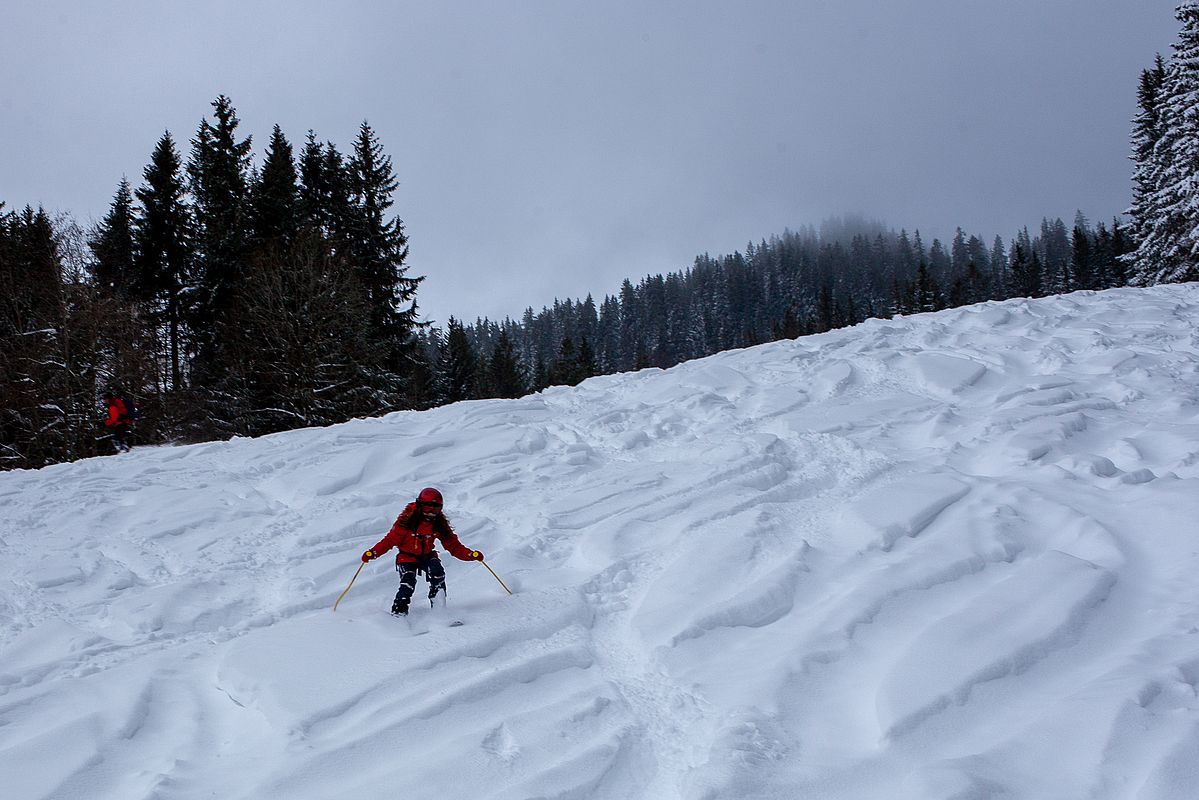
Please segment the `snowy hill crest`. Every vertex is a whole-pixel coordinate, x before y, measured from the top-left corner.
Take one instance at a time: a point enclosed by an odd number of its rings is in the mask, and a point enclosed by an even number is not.
[[[151,450],[0,476],[0,773],[19,798],[606,798],[1189,798],[1199,796],[1199,375],[1199,287],[1187,285],[994,303],[890,321],[715,356],[667,370],[608,376],[514,401],[483,401],[250,440]],[[439,486],[462,542],[480,549],[515,593],[509,598],[482,566],[446,559],[451,610],[468,624],[450,629],[424,607],[412,613],[422,633],[386,614],[397,581],[388,559],[368,564],[335,615],[329,609],[370,547],[420,486]]]

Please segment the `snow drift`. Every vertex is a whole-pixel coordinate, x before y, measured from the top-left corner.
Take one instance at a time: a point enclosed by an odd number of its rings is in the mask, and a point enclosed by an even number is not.
[[[1199,287],[1191,285],[996,303],[888,321],[706,358],[668,370],[610,376],[512,401],[484,401],[248,440],[159,449],[0,476],[0,781],[8,798],[71,798],[446,798],[1187,798],[1199,796],[1199,312]],[[336,613],[329,611],[368,547],[381,537],[404,504],[425,484],[441,487],[462,542],[481,550],[515,593],[509,598],[481,565],[447,560],[450,605],[445,615],[417,606],[408,622],[387,615],[397,579],[387,559],[369,564]]]

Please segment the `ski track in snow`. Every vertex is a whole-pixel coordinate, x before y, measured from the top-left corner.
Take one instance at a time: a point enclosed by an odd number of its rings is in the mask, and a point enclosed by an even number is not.
[[[17,798],[534,798],[955,798],[1187,798],[1199,797],[1199,289],[1189,285],[982,304],[731,352],[672,368],[598,378],[513,401],[483,401],[248,440],[154,449],[0,476],[0,782]],[[386,613],[398,581],[388,559],[367,565],[335,615],[329,611],[367,548],[383,535],[404,503],[426,484],[440,487],[462,541],[481,550],[515,594],[508,597],[484,568],[446,558],[451,607],[395,620]]]

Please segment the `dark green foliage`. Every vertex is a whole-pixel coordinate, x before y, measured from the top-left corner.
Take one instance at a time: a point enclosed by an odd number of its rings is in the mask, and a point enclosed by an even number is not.
[[[931,272],[922,260],[917,269],[915,285],[915,310],[919,312],[928,312],[940,310],[943,306],[939,287]]]
[[[294,241],[299,232],[301,222],[300,199],[297,173],[292,148],[279,126],[275,125],[258,181],[251,192],[250,221],[250,239],[254,248],[286,248]]]
[[[108,213],[92,233],[89,244],[94,257],[93,273],[97,284],[118,297],[127,298],[134,295],[136,282],[135,262],[133,196],[131,187],[127,179],[122,178]]]
[[[367,298],[371,338],[388,346],[389,363],[397,364],[417,319],[415,294],[421,279],[406,276],[407,239],[400,220],[387,214],[393,203],[391,196],[398,184],[390,157],[385,155],[376,135],[367,123],[362,122],[348,170],[350,196],[354,215],[350,235],[351,255]]]
[[[326,425],[354,417],[371,416],[396,408],[400,402],[362,323],[367,311],[365,295],[350,265],[331,252],[321,237],[308,233],[289,244],[259,250],[249,265],[244,284],[232,313],[233,326],[224,347],[231,357],[220,390],[227,407],[237,409],[237,413],[221,422],[234,434],[257,435],[303,426]]]
[[[194,254],[192,243],[192,218],[190,208],[186,205],[180,158],[168,131],[160,139],[143,174],[145,184],[135,192],[140,207],[135,213],[134,230],[136,278],[134,282],[135,296],[147,304],[149,320],[165,333],[170,371],[169,389],[181,389],[184,385],[184,360],[190,321],[196,318],[194,311],[196,294],[192,289]]]
[[[1040,260],[1035,250],[1030,253],[1026,251],[1023,246],[1018,244],[1014,248],[1011,264],[1013,287],[1017,296],[1032,297],[1042,297],[1042,283],[1043,275]]]
[[[514,346],[511,338],[506,330],[501,330],[495,343],[487,365],[486,396],[501,398],[516,398],[526,394],[528,387],[525,372],[517,358]]]
[[[449,318],[446,336],[440,347],[439,368],[440,385],[439,398],[440,403],[451,403],[475,398],[478,375],[478,357],[462,325],[453,317]]]
[[[1083,227],[1076,225],[1073,230],[1072,245],[1072,268],[1068,286],[1072,289],[1095,289],[1098,285],[1095,264],[1093,259],[1091,242],[1092,238]]]
[[[0,464],[10,467],[38,467],[55,460],[55,455],[69,449],[69,432],[66,427],[66,408],[56,400],[65,399],[69,391],[64,381],[67,366],[62,359],[66,302],[62,271],[52,226],[45,212],[27,207],[20,213],[0,215]]]
[[[195,223],[197,298],[192,323],[192,333],[196,343],[195,367],[202,382],[212,384],[218,382],[229,361],[219,350],[231,332],[231,315],[245,270],[247,258],[251,138],[238,139],[239,120],[230,99],[221,94],[212,104],[214,123],[203,119],[192,142],[192,152],[187,166]]]
[[[547,377],[548,384],[573,386],[599,373],[594,352],[587,338],[582,337],[577,348],[571,335],[562,339],[555,359]]]

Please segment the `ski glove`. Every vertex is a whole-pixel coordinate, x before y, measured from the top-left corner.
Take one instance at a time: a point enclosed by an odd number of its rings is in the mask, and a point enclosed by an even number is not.
[[[361,558],[364,563],[372,560],[377,557],[375,553],[371,550],[366,550],[363,554]]]
[[[479,551],[476,550],[471,552],[471,558],[473,559],[482,561],[484,558],[483,554]]]

